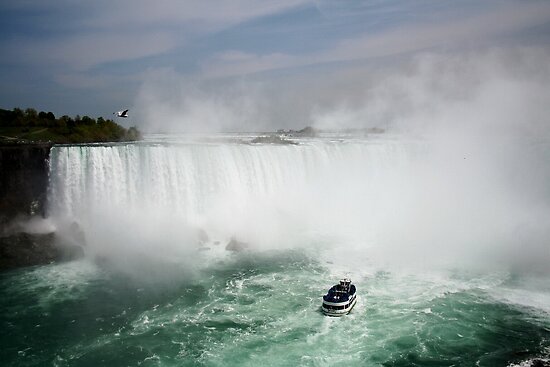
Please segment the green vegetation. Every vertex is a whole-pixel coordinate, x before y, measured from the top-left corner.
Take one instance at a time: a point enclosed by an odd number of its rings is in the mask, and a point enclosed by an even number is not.
[[[141,139],[141,134],[135,126],[127,129],[108,119],[106,120],[101,117],[94,119],[87,116],[77,116],[73,118],[65,115],[58,118],[51,112],[38,112],[30,107],[24,110],[15,107],[12,111],[0,109],[0,142],[21,142],[25,143],[32,142],[73,143],[134,141]]]

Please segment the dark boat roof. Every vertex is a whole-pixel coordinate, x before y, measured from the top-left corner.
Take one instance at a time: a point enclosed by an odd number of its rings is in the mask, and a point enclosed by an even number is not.
[[[323,300],[327,302],[335,302],[335,303],[348,301],[352,295],[353,296],[356,292],[356,286],[350,283],[349,287],[343,288],[341,284],[337,284],[330,288],[327,294],[323,296]]]

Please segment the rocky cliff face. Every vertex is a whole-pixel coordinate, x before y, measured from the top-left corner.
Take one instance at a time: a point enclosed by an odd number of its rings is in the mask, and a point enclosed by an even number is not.
[[[58,239],[54,233],[42,233],[34,234],[21,232],[24,227],[20,225],[32,217],[44,216],[47,203],[48,173],[48,161],[51,145],[47,144],[12,144],[10,145],[0,145],[0,271],[21,267],[44,264],[60,260],[76,258],[82,255],[82,249],[77,246],[68,246]]]
[[[8,223],[18,216],[40,215],[44,215],[46,206],[48,181],[48,161],[51,145],[49,144],[27,144],[23,145],[13,144],[11,145],[0,145],[0,230]]]

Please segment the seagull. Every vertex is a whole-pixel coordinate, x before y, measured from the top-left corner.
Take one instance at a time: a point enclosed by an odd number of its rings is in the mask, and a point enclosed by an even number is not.
[[[128,117],[128,112],[129,110],[127,109],[123,111],[119,111],[112,114],[116,114],[118,117],[122,117],[124,118]]]

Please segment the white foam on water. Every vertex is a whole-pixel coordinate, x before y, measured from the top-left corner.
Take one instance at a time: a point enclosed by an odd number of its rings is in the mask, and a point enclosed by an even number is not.
[[[98,279],[105,279],[106,275],[97,266],[85,259],[82,260],[36,267],[19,275],[10,285],[14,293],[26,293],[34,297],[38,297],[38,305],[43,308],[48,309],[67,300],[71,300],[85,298],[87,293],[87,286]]]

